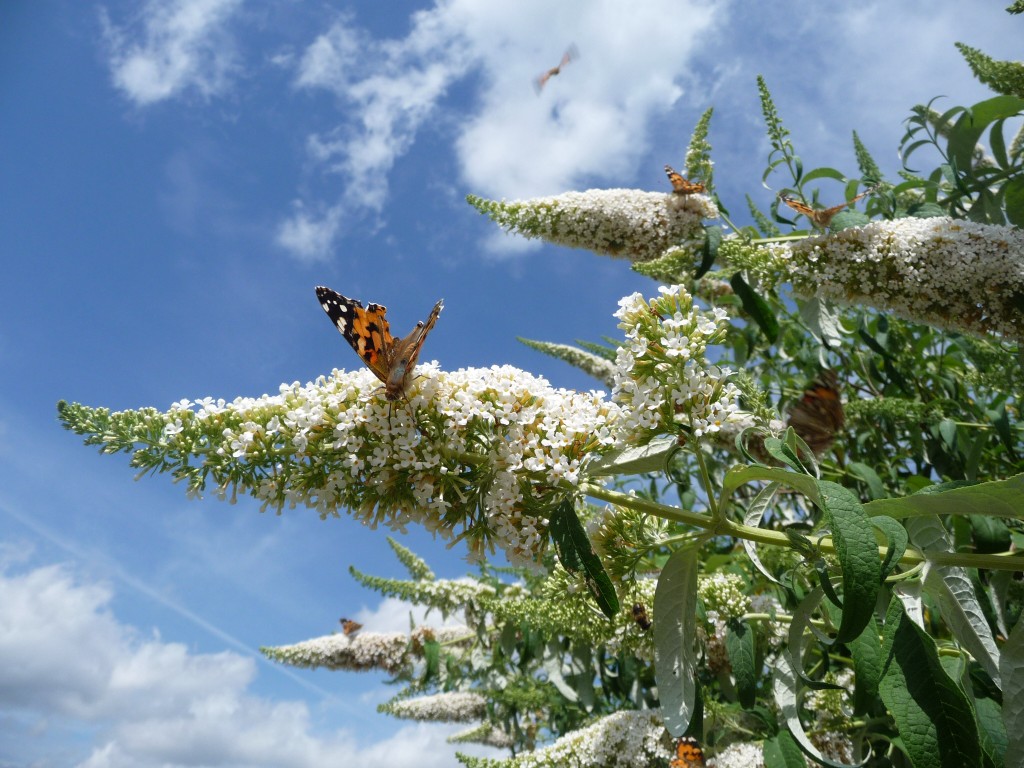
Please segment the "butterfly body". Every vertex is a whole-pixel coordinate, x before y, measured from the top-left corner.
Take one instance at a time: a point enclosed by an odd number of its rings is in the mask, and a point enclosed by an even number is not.
[[[845,425],[845,416],[841,402],[837,374],[831,370],[826,370],[806,389],[801,398],[790,410],[787,422],[812,450],[816,454],[820,455],[830,448],[837,434]]]
[[[632,612],[635,623],[639,626],[641,630],[645,632],[651,628],[652,623],[644,605],[638,602],[633,604]]]
[[[549,69],[545,72],[536,78],[534,82],[535,90],[539,93],[550,78],[559,75],[563,67],[579,56],[579,52],[575,45],[571,45],[566,51],[558,65]]]
[[[829,208],[815,209],[798,200],[780,194],[779,199],[789,207],[808,218],[814,227],[823,230],[828,229],[835,215],[876,190],[878,185],[870,188],[841,204]]]
[[[665,168],[665,172],[673,188],[673,194],[680,195],[687,195],[701,193],[705,191],[705,185],[698,182],[692,182],[688,180],[666,163]]]
[[[319,303],[342,335],[378,379],[384,383],[385,397],[389,402],[404,399],[414,376],[415,365],[427,335],[434,325],[443,307],[443,300],[438,301],[426,321],[419,322],[406,338],[396,339],[392,336],[386,316],[386,307],[372,302],[365,307],[358,300],[350,299],[326,287],[316,286],[316,293]]]
[[[352,635],[362,628],[362,624],[346,618],[341,618],[340,621],[344,635],[348,636]]]

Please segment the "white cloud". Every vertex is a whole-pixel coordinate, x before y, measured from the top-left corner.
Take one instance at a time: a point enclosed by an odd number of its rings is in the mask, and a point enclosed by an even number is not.
[[[329,257],[333,245],[340,231],[342,220],[342,207],[337,205],[319,213],[310,213],[301,201],[294,202],[295,212],[279,226],[277,237],[278,243],[289,251],[298,260],[307,263],[314,263],[324,261]]]
[[[243,0],[149,0],[130,24],[118,26],[110,21],[104,10],[101,17],[109,53],[109,64],[115,86],[138,105],[145,106],[177,96],[190,89],[207,98],[222,91],[236,67],[234,43],[226,29],[227,23]]]
[[[493,197],[513,197],[552,193],[578,187],[584,179],[609,181],[627,175],[648,148],[647,127],[653,116],[664,115],[680,97],[689,59],[718,15],[704,3],[661,0],[636,4],[573,2],[554,4],[541,0],[496,5],[482,0],[439,0],[433,8],[413,14],[409,34],[401,39],[376,40],[354,26],[351,17],[340,18],[307,48],[297,68],[296,87],[326,90],[339,99],[345,118],[308,142],[308,154],[321,170],[341,175],[345,188],[336,207],[351,218],[381,211],[386,201],[388,173],[409,149],[428,118],[452,141],[463,179],[474,191]],[[308,216],[300,210],[282,226],[279,242],[305,260],[330,248],[328,237],[299,239],[306,251],[295,250],[295,232],[311,228]],[[570,43],[582,54],[537,96],[532,85],[538,73],[557,63]],[[473,91],[467,111],[446,103],[444,98],[454,86],[468,85]]]
[[[375,609],[362,609],[351,617],[364,624],[367,630],[378,632],[408,632],[410,628],[410,618],[414,626],[426,625],[434,628],[452,626],[459,626],[465,623],[459,615],[455,614],[444,618],[438,610],[428,611],[422,606],[416,605],[391,597],[383,599]],[[455,580],[466,583],[475,584],[474,580],[466,578]]]
[[[138,631],[119,622],[111,611],[112,591],[106,585],[80,582],[61,565],[17,573],[0,570],[0,721],[4,722],[7,760],[69,764],[78,750],[78,765],[90,768],[205,766],[260,766],[385,765],[424,768],[449,768],[456,765],[452,747],[443,742],[449,728],[409,727],[381,742],[366,744],[366,738],[341,729],[315,734],[308,706],[302,701],[276,701],[247,692],[256,677],[256,662],[232,652],[198,654],[182,645],[141,636]],[[83,734],[91,734],[91,743],[82,744]]]

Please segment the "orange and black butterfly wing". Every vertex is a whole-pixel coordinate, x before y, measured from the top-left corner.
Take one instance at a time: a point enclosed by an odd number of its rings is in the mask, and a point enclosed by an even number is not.
[[[790,410],[787,422],[816,455],[820,455],[830,448],[837,434],[845,425],[845,416],[841,402],[837,376],[834,371],[826,370],[806,389],[800,400]]]
[[[435,324],[444,306],[443,300],[439,300],[425,322],[419,322],[410,334],[392,345],[388,362],[389,366],[385,384],[385,394],[387,400],[397,400],[404,397],[406,389],[414,374],[414,368],[427,335]]]
[[[353,634],[362,628],[362,624],[346,618],[342,618],[339,620],[342,627],[344,635],[348,636]]]
[[[669,165],[664,166],[666,175],[672,185],[674,194],[682,195],[686,195],[699,193],[705,191],[705,186],[698,182],[691,182],[684,177]]]
[[[841,204],[826,209],[815,209],[798,200],[780,195],[779,199],[792,209],[805,216],[811,221],[813,225],[821,229],[828,229],[835,215],[878,189],[877,185],[870,188]]]
[[[706,761],[704,753],[698,741],[692,737],[684,736],[677,740],[675,754],[670,762],[670,768],[706,768]]]
[[[395,341],[391,334],[384,306],[372,303],[365,307],[358,300],[350,299],[324,286],[317,286],[315,290],[319,303],[334,325],[363,361],[380,380],[387,384],[392,365],[391,360],[395,346]]]

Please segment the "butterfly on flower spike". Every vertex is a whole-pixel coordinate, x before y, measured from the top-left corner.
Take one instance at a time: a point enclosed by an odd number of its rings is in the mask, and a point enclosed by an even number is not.
[[[845,425],[845,416],[841,402],[837,376],[834,370],[825,370],[818,377],[805,391],[800,400],[790,409],[787,422],[816,455],[821,455],[831,447],[837,434]]]
[[[697,182],[692,182],[688,180],[666,163],[665,168],[665,172],[673,188],[673,194],[680,195],[690,195],[704,192],[706,188],[704,184]]]
[[[433,327],[443,307],[443,300],[438,301],[425,322],[421,320],[405,338],[395,339],[391,334],[386,315],[386,307],[373,303],[364,308],[361,302],[346,297],[326,287],[317,286],[315,290],[320,304],[331,320],[358,355],[384,385],[386,400],[391,401],[406,399],[408,387],[412,381],[416,362],[427,335]]]
[[[705,756],[703,750],[697,740],[692,737],[685,736],[678,739],[676,743],[675,754],[670,762],[670,768],[705,768],[706,764]]]
[[[348,636],[352,635],[362,628],[362,624],[346,618],[341,618],[340,621],[344,635]]]
[[[562,68],[575,59],[579,57],[579,52],[575,45],[571,45],[564,54],[560,62],[557,66],[551,68],[536,78],[534,82],[535,91],[539,94],[549,79],[560,74]]]
[[[779,200],[794,210],[808,218],[814,227],[823,230],[827,230],[836,214],[877,190],[878,184],[855,196],[842,204],[823,209],[815,209],[798,200],[779,194]]]
[[[641,630],[645,632],[651,628],[652,624],[646,609],[644,605],[638,602],[632,606],[632,612],[635,623],[639,626]]]

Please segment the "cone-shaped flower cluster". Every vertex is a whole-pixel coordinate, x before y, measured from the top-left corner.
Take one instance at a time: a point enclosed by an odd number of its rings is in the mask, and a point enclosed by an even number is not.
[[[153,409],[119,412],[62,404],[59,413],[68,428],[90,436],[86,443],[101,444],[105,452],[131,451],[133,466],[152,471],[170,471],[196,495],[212,484],[220,496],[234,498],[238,492],[250,494],[276,510],[305,504],[326,517],[347,509],[360,521],[372,527],[382,524],[398,530],[417,522],[447,539],[465,538],[472,558],[482,558],[497,545],[515,564],[534,564],[547,544],[546,511],[552,498],[562,498],[577,485],[585,458],[612,445],[618,408],[600,395],[553,388],[544,380],[508,366],[443,373],[430,366],[419,367],[418,388],[409,401],[394,405],[375,395],[380,385],[369,371],[334,374],[311,383],[283,385],[278,395],[222,401],[177,402],[166,414]]]
[[[789,281],[797,295],[822,297],[846,304],[863,304],[919,322],[976,335],[995,333],[1017,340],[1024,338],[1024,230],[946,218],[905,218],[892,221],[879,221],[798,242],[747,248],[734,241],[725,248],[733,265],[747,268],[767,286]]]
[[[704,240],[702,219],[718,217],[718,210],[710,198],[702,195],[678,195],[627,189],[610,189],[567,193],[551,197],[509,202],[498,202],[470,196],[468,202],[509,232],[574,248],[583,248],[602,254],[644,261],[659,257],[669,246],[692,239]]]
[[[622,299],[616,316],[626,334],[626,344],[619,348],[613,397],[623,410],[616,427],[625,441],[642,442],[653,434],[675,434],[699,437],[717,432],[738,411],[736,386],[723,380],[729,372],[710,364],[706,358],[707,346],[723,340],[729,317],[721,307],[706,313],[694,305],[692,298],[682,286],[659,287],[661,296],[648,302],[638,292]]]

